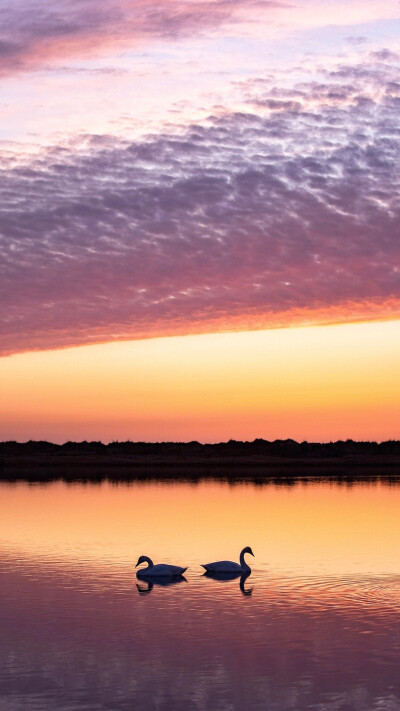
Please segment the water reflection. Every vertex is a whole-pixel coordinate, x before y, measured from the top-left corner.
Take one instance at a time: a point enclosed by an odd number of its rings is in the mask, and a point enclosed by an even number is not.
[[[142,583],[136,583],[136,587],[139,594],[147,594],[152,591],[154,586],[166,587],[188,581],[183,575],[172,578],[170,577],[158,577],[144,580]]]
[[[400,527],[400,487],[339,487],[326,485],[277,491],[274,487],[218,487],[209,484],[203,487],[51,487],[33,491],[3,488],[0,492],[0,711],[126,711],[139,707],[145,711],[241,711],[246,708],[261,711],[400,711],[400,574],[399,565]],[[172,580],[160,587],[158,581],[135,583],[133,551],[154,549],[157,560],[168,560],[169,551],[189,564],[186,586]],[[218,579],[200,573],[200,561],[215,559],[222,549],[232,557],[246,534],[257,552],[257,567],[249,578]],[[146,498],[160,511],[176,509],[175,529],[154,517],[146,524],[142,515]],[[248,596],[245,602],[237,587]],[[256,594],[249,594],[254,583]]]
[[[251,573],[243,574],[232,572],[218,572],[206,571],[202,576],[217,581],[224,582],[234,580],[239,578],[239,588],[243,595],[251,595],[253,591],[254,586],[245,588],[245,584],[246,580],[250,577]]]

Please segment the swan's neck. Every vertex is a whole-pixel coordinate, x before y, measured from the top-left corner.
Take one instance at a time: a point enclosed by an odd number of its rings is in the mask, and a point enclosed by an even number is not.
[[[143,562],[147,562],[148,564],[148,568],[152,568],[153,566],[154,565],[152,560],[147,556],[143,556]]]
[[[242,569],[249,571],[251,570],[249,565],[245,562],[244,557],[245,553],[243,549],[242,552],[240,554],[240,565]]]

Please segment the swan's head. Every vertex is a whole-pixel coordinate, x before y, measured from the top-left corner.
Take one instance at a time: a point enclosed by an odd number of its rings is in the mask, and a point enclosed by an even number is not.
[[[253,551],[252,553],[252,549],[248,546],[244,548],[242,552],[243,556],[246,552],[254,557],[255,557]]]
[[[149,559],[147,556],[141,555],[138,559],[137,564],[136,562],[135,568],[139,566],[140,564],[145,563],[149,563]]]

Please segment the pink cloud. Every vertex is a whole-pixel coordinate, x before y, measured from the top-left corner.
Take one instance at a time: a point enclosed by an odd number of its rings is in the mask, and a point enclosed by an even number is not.
[[[222,24],[238,21],[244,6],[242,0],[163,0],[162,4],[150,0],[99,0],[95,3],[90,0],[60,0],[51,6],[43,0],[32,0],[28,3],[14,0],[0,11],[0,75],[6,76],[17,72],[37,69],[67,58],[85,58],[109,54],[116,50],[138,47],[151,41],[169,41],[200,34],[206,30],[211,33]],[[262,8],[264,12],[287,4],[282,0],[246,0],[246,14],[255,8]]]
[[[336,0],[328,3],[318,0],[292,2],[287,0],[164,0],[160,4],[150,0],[63,0],[50,4],[44,0],[7,0],[0,11],[0,76],[7,76],[18,72],[36,70],[67,59],[86,59],[111,54],[116,51],[134,49],[150,42],[171,41],[194,36],[215,36],[223,27],[238,36],[275,39],[277,31],[280,35],[321,27],[346,25],[350,27],[400,17],[400,9],[397,0],[360,2],[360,0]]]

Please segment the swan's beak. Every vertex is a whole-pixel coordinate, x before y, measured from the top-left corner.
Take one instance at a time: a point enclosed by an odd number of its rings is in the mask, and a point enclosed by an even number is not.
[[[137,568],[139,564],[139,561],[138,561],[135,566],[135,568]]]
[[[255,556],[251,549],[250,549],[249,553],[254,557],[255,557]]]

